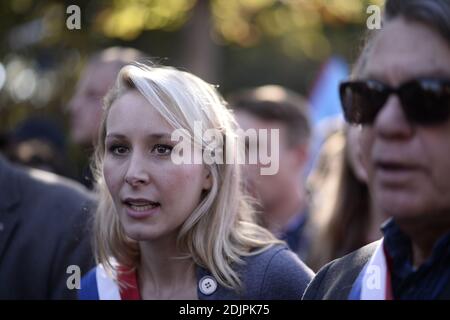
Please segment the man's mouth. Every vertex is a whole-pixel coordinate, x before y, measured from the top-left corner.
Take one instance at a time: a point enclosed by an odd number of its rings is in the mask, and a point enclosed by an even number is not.
[[[376,163],[376,167],[382,170],[395,172],[396,171],[406,171],[417,170],[418,168],[419,167],[410,164],[404,163],[395,162],[381,161],[377,161]]]
[[[380,182],[385,186],[393,187],[397,188],[399,187],[403,188],[411,183],[412,179],[417,178],[417,174],[420,174],[421,170],[421,167],[412,162],[402,161],[397,161],[381,160],[375,162],[375,166],[377,179]]]

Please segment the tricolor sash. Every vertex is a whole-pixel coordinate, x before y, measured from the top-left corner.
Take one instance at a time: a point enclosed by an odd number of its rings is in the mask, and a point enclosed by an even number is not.
[[[82,279],[82,290],[80,291],[79,298],[83,300],[141,300],[137,282],[136,273],[134,270],[130,270],[121,267],[117,268],[113,275],[108,274],[102,264],[99,264]],[[121,288],[117,282],[120,282],[124,284]]]
[[[353,286],[348,298],[350,300],[392,300],[393,298],[391,286],[391,279],[388,260],[384,246],[384,242],[381,238],[372,256],[368,262],[364,267],[358,276]]]
[[[103,266],[100,263],[96,268],[96,278],[99,300],[121,300],[120,292],[118,284],[105,270]]]

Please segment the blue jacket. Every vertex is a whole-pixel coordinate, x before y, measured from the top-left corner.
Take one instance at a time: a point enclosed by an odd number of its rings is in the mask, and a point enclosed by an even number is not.
[[[314,274],[297,256],[284,245],[276,245],[256,255],[244,257],[245,264],[237,266],[237,271],[241,276],[241,280],[243,284],[243,290],[239,293],[220,285],[207,270],[197,267],[197,275],[198,283],[197,292],[199,300],[233,300],[237,299],[256,300],[296,300],[301,298],[307,286]],[[106,279],[108,283],[104,285],[105,279],[106,275],[101,267],[99,266],[93,269],[82,279],[81,286],[79,293],[79,299],[86,300],[109,299],[121,299],[117,285],[112,279]],[[213,279],[215,291],[208,292],[208,290],[202,289],[205,279]]]

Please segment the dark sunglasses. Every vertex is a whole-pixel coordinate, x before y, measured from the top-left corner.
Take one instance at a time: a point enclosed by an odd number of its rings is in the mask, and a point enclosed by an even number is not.
[[[424,125],[433,125],[443,123],[449,119],[450,113],[450,80],[436,79],[416,79],[411,81],[406,82],[398,87],[394,88],[375,80],[348,81],[340,84],[340,97],[345,117],[348,122],[355,124],[372,124],[378,113],[383,107],[391,94],[395,94],[399,97],[402,109],[407,119],[413,123]]]

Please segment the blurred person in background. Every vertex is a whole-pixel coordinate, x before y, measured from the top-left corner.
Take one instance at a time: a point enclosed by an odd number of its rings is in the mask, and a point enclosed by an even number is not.
[[[261,224],[274,233],[278,238],[286,241],[291,249],[303,259],[307,256],[309,245],[309,233],[305,226],[309,216],[309,201],[304,184],[304,172],[308,159],[308,149],[311,132],[308,105],[305,99],[300,95],[284,87],[273,85],[269,85],[234,93],[228,97],[229,106],[234,112],[237,122],[243,130],[254,129],[258,130],[265,129],[269,130],[274,129],[279,129],[279,171],[273,175],[261,175],[260,171],[261,163],[246,165],[244,174],[249,193],[259,202],[256,209],[261,212]]]
[[[8,142],[4,152],[10,161],[30,167],[47,171],[67,177],[74,178],[75,174],[70,165],[67,154],[67,150],[64,132],[57,122],[50,118],[32,116],[26,119],[17,125],[8,136]]]
[[[311,250],[306,261],[309,266],[316,271],[326,264],[382,237],[379,227],[386,218],[372,206],[370,194],[367,184],[367,174],[363,164],[359,139],[360,128],[353,126],[347,126],[344,131],[335,132],[325,141],[316,167],[308,178],[308,184],[311,194],[311,216],[309,228],[314,229]]]
[[[311,218],[308,228],[314,230],[311,251],[306,261],[311,268],[316,271],[328,262],[345,255],[382,237],[379,227],[387,217],[375,207],[370,195],[368,184],[368,179],[364,161],[361,145],[361,127],[348,125],[344,123],[341,127],[331,132],[322,147],[318,161],[313,171],[308,177],[307,182],[311,195]],[[364,49],[353,67],[352,77],[357,77],[362,73],[362,68],[366,61],[368,48]]]
[[[308,287],[303,299],[340,299],[361,300],[372,299],[421,300],[450,299],[450,164],[448,160],[450,153],[450,0],[386,0],[383,27],[368,40],[362,71],[354,78],[340,85],[341,99],[346,120],[351,123],[362,125],[361,139],[362,159],[367,172],[369,189],[375,206],[390,218],[382,227],[383,238],[328,264],[322,268]]]
[[[110,47],[94,54],[90,56],[79,80],[74,94],[67,107],[70,118],[70,137],[72,142],[81,147],[87,156],[81,161],[82,173],[81,182],[92,189],[92,175],[89,169],[87,158],[92,154],[97,135],[102,113],[103,98],[107,92],[113,85],[119,70],[127,64],[144,59],[144,53],[136,49],[124,47]]]

